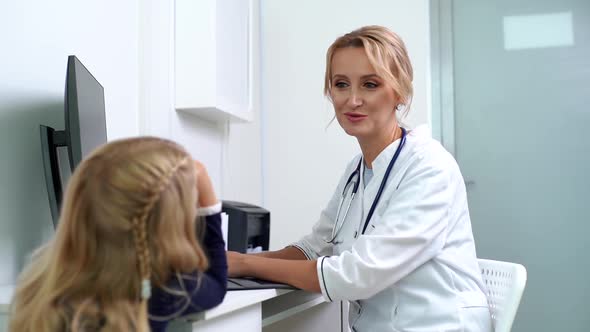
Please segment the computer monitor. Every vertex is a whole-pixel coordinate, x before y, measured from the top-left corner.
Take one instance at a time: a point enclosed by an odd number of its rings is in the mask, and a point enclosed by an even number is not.
[[[40,130],[45,177],[52,218],[55,227],[58,223],[63,193],[62,182],[63,177],[60,171],[58,157],[58,147],[67,147],[70,169],[73,173],[76,166],[95,148],[107,142],[105,110],[104,93],[103,87],[80,61],[75,55],[68,56],[64,105],[65,130],[57,131],[50,127],[41,125]]]
[[[104,91],[103,87],[79,60],[74,56],[69,56],[68,61],[65,96],[65,135],[71,169],[73,171],[83,158],[88,155],[97,147],[107,142],[105,110]]]

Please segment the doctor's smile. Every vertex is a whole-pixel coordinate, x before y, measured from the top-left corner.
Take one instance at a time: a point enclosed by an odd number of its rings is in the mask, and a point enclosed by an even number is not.
[[[353,112],[348,112],[350,113],[345,113],[346,118],[351,122],[356,123],[361,121],[368,117],[367,116],[367,115],[362,114]]]

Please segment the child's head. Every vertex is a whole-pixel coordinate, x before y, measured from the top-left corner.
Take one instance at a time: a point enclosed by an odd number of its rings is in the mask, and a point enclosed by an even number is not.
[[[132,138],[109,143],[97,149],[77,167],[68,184],[55,238],[35,256],[33,262],[23,273],[15,296],[11,330],[36,331],[56,330],[64,324],[108,324],[112,329],[141,330],[147,322],[145,304],[141,297],[142,279],[150,279],[154,285],[161,285],[175,272],[186,273],[206,269],[207,259],[196,238],[195,229],[197,202],[196,171],[193,161],[185,150],[173,142],[156,138]]]

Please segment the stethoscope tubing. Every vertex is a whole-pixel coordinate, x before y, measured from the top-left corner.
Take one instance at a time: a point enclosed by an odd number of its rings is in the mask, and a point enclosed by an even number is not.
[[[335,223],[332,232],[331,238],[327,243],[335,243],[335,239],[338,235],[344,224],[353,200],[357,192],[360,182],[360,171],[363,158],[361,157],[357,166],[346,182],[338,208]],[[361,233],[364,234],[379,201],[386,184],[388,178],[400,154],[402,149],[405,144],[407,133],[405,129],[401,128],[402,132],[402,136],[400,140],[400,143],[395,152],[394,155],[388,165],[374,200],[368,213],[363,227]],[[352,182],[353,184],[353,189],[352,187],[351,197],[339,227],[339,219],[342,206],[346,195],[347,189]],[[358,181],[353,182],[354,176],[358,176]]]
[[[402,148],[405,144],[406,136],[406,130],[402,127],[402,135],[399,146],[396,150],[394,155],[387,168],[375,198],[367,216],[364,226],[362,230],[361,234],[364,234],[371,218],[382,194],[388,178],[394,165],[398,158]]]

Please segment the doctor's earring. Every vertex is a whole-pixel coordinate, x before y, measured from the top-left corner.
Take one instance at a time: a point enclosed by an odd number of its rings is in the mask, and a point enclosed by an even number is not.
[[[401,111],[405,106],[406,105],[401,103],[399,104],[395,107],[396,112],[397,111]]]

